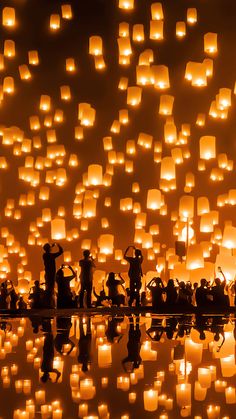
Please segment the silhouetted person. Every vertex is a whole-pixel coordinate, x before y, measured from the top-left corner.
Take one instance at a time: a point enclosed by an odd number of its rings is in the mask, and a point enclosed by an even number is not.
[[[165,329],[163,326],[162,321],[162,319],[152,318],[151,326],[150,328],[146,330],[147,335],[149,336],[151,340],[159,342]]]
[[[41,381],[45,383],[49,380],[50,380],[50,373],[52,372],[56,373],[57,377],[56,380],[57,382],[61,374],[57,369],[53,368],[54,350],[54,341],[51,326],[51,320],[49,319],[44,319],[43,324],[42,323],[45,338],[44,339],[43,352],[42,356],[41,371],[44,373],[41,377]]]
[[[6,281],[5,281],[1,284],[0,289],[0,308],[3,309],[8,309],[8,293]]]
[[[129,274],[130,284],[130,293],[129,306],[131,307],[134,300],[136,300],[136,307],[140,306],[140,290],[142,286],[142,268],[143,256],[141,251],[133,246],[128,246],[124,254],[124,259],[128,261],[130,266],[129,267],[128,276]],[[127,254],[130,248],[133,248],[135,256],[133,257],[127,256]]]
[[[78,363],[82,364],[82,371],[84,372],[88,371],[88,366],[91,361],[91,338],[92,340],[91,331],[91,320],[90,318],[86,318],[86,320],[82,319],[80,317],[80,326],[79,324],[80,332],[80,337],[78,343],[79,354],[78,355]]]
[[[97,300],[95,304],[97,308],[98,307],[105,306],[109,306],[111,302],[104,289],[104,286],[98,295],[96,292],[95,287],[93,287],[93,293]]]
[[[134,321],[133,317],[130,318],[130,322],[127,347],[128,352],[128,356],[122,360],[122,364],[125,371],[127,372],[131,372],[135,369],[139,368],[140,365],[142,361],[140,354],[141,346],[141,332],[139,326],[139,318],[137,315],[136,320],[136,328],[134,325]]]
[[[160,277],[155,277],[147,284],[147,288],[151,291],[152,299],[152,306],[154,310],[158,310],[162,308],[163,306],[163,293],[165,289],[162,281]]]
[[[166,306],[167,304],[168,308],[172,308],[176,304],[178,295],[177,290],[175,286],[174,281],[173,279],[169,279],[166,288],[165,286],[166,298]]]
[[[71,318],[69,317],[56,317],[57,334],[54,341],[55,349],[61,354],[65,355],[63,351],[63,346],[65,345],[69,345],[69,349],[66,353],[66,356],[70,354],[73,349],[75,345],[73,341],[69,338],[70,330],[72,325]]]
[[[182,307],[186,309],[190,307],[191,303],[191,299],[192,293],[190,287],[185,285],[184,281],[180,281],[179,284],[179,289],[177,301],[178,305],[182,308]]]
[[[52,250],[55,245],[56,247],[56,242],[51,245],[47,242],[43,247],[44,252],[43,257],[45,273],[46,295],[47,301],[47,305],[50,307],[54,306],[53,305],[53,299],[55,283],[56,267],[56,258],[58,258],[63,252],[63,250],[59,243],[57,245],[59,250],[58,251],[53,253]]]
[[[16,305],[19,297],[15,290],[14,286],[11,280],[8,280],[7,283],[8,296],[10,297],[10,309],[12,310],[16,310],[17,306]]]
[[[87,299],[86,304],[87,302],[87,307],[90,308],[91,306],[91,295],[92,291],[93,275],[93,271],[95,267],[95,264],[93,259],[90,254],[89,250],[84,250],[83,254],[84,258],[79,261],[79,263],[81,270],[80,276],[81,286],[79,297],[79,304],[82,309],[84,305],[84,296],[86,290]]]
[[[27,309],[27,303],[24,301],[23,296],[20,296],[17,304],[18,305],[18,309],[23,310]]]
[[[34,285],[32,288],[32,292],[30,292],[30,294],[28,298],[30,300],[30,304],[32,309],[42,309],[45,303],[45,291],[40,287],[40,283],[37,279],[34,283]]]
[[[106,286],[108,287],[108,296],[112,301],[112,305],[116,305],[119,307],[121,304],[124,305],[124,295],[119,292],[119,288],[121,285],[122,287],[125,282],[119,273],[119,279],[116,279],[115,274],[114,272],[110,272],[108,276],[108,278],[106,282]]]
[[[57,308],[70,308],[75,307],[75,302],[73,299],[73,295],[70,287],[70,283],[76,276],[76,274],[72,267],[62,264],[61,268],[57,271],[56,276],[56,281],[58,289],[57,300]],[[69,276],[64,277],[64,267],[68,267],[70,270],[72,274]]]
[[[211,293],[213,297],[213,304],[214,308],[218,309],[219,308],[226,308],[229,306],[229,302],[227,297],[224,293],[224,291],[226,283],[226,279],[222,271],[223,270],[218,271],[221,272],[224,278],[224,279],[222,282],[218,277],[214,279],[215,283],[215,286],[212,287],[211,292]]]
[[[208,309],[210,304],[211,306],[211,303],[209,299],[209,290],[207,286],[207,280],[204,278],[202,278],[200,282],[201,283],[200,287],[197,288],[196,293],[196,300],[197,306],[198,308],[202,308],[204,309],[208,307]]]

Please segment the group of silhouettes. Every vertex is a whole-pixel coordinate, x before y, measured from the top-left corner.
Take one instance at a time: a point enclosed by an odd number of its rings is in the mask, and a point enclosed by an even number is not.
[[[141,251],[133,246],[128,246],[124,253],[124,258],[129,264],[128,274],[129,278],[129,288],[124,287],[125,282],[120,273],[109,272],[106,284],[108,291],[106,295],[104,283],[99,295],[93,286],[93,273],[96,266],[89,250],[83,250],[83,258],[79,261],[80,271],[80,290],[78,294],[71,290],[71,282],[76,276],[74,269],[69,264],[62,264],[57,271],[56,266],[56,259],[63,254],[63,249],[60,244],[52,244],[46,243],[43,247],[43,257],[45,276],[45,283],[43,289],[38,280],[35,281],[28,298],[28,303],[15,290],[12,281],[7,280],[1,284],[0,293],[0,308],[7,309],[25,309],[29,306],[34,309],[49,308],[88,308],[92,308],[92,292],[96,299],[95,306],[123,306],[128,305],[137,307],[151,305],[155,311],[172,310],[177,308],[187,310],[197,306],[202,309],[226,309],[230,306],[228,292],[236,294],[236,286],[234,282],[230,285],[226,285],[226,279],[221,269],[222,279],[216,277],[213,284],[205,279],[201,279],[200,284],[181,281],[177,279],[169,279],[166,287],[160,277],[154,277],[145,287],[141,293],[143,274],[142,270],[143,256]],[[57,298],[55,298],[55,291],[57,287]],[[57,251],[53,250],[57,245]],[[151,294],[151,300],[147,295]]]

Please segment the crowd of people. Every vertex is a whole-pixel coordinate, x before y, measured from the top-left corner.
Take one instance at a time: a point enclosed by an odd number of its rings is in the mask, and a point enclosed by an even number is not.
[[[61,264],[60,268],[56,270],[56,259],[63,254],[63,249],[60,244],[52,244],[46,243],[43,247],[43,257],[45,276],[45,283],[40,285],[40,281],[36,280],[29,293],[27,301],[16,292],[12,281],[6,280],[1,284],[0,293],[0,309],[25,309],[29,307],[34,309],[49,308],[82,308],[119,306],[152,306],[155,311],[164,311],[173,310],[177,308],[187,311],[194,307],[204,310],[214,309],[221,310],[227,310],[233,297],[235,306],[236,300],[236,280],[228,284],[222,269],[218,268],[221,278],[216,277],[212,283],[204,278],[200,279],[200,284],[182,281],[177,279],[169,279],[166,285],[160,277],[155,277],[147,284],[143,284],[143,274],[142,270],[143,256],[141,251],[133,246],[128,246],[124,253],[124,258],[129,264],[128,276],[129,280],[129,287],[125,287],[125,282],[120,273],[110,272],[105,283],[103,282],[101,291],[97,293],[93,283],[93,275],[95,267],[95,262],[88,249],[83,251],[83,258],[79,261],[80,271],[80,290],[76,293],[71,286],[71,282],[76,276],[74,269],[69,264]],[[57,246],[56,252],[52,250]],[[96,301],[92,302],[93,296]],[[108,292],[105,291],[105,285]]]

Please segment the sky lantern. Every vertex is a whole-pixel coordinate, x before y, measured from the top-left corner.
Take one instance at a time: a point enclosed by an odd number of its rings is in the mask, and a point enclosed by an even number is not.
[[[2,11],[2,25],[6,27],[14,27],[15,25],[15,9],[12,7],[4,7]]]
[[[93,164],[88,166],[88,181],[89,185],[101,185],[103,182],[103,169],[101,165],[100,165]]]
[[[205,136],[201,137],[199,142],[200,150],[200,158],[206,160],[212,159],[216,157],[216,137],[214,136]]]
[[[143,42],[145,38],[144,31],[144,25],[142,24],[135,24],[133,27],[132,34],[132,38],[134,42]]]
[[[29,69],[27,65],[25,64],[19,66],[19,72],[21,80],[29,80],[31,78],[31,74]]]
[[[151,75],[152,75],[150,66],[148,65],[138,65],[136,68],[136,72],[137,84],[142,86],[143,85],[150,85],[151,83]]]
[[[132,51],[130,39],[129,37],[121,37],[117,39],[119,51],[119,55],[122,56],[130,56],[132,53]]]
[[[189,245],[187,249],[186,264],[186,268],[190,270],[198,269],[199,268],[203,268],[204,266],[203,250],[200,244],[192,244],[194,245]]]
[[[129,37],[130,32],[129,29],[129,23],[127,22],[120,22],[119,25],[119,37]]]
[[[207,86],[207,77],[206,68],[204,64],[205,63],[194,63],[192,67],[192,73],[191,84],[192,86],[201,87]]]
[[[155,210],[160,209],[161,205],[161,192],[157,189],[149,189],[147,195],[147,209],[150,209]]]
[[[72,8],[70,4],[62,4],[61,7],[62,18],[68,20],[72,19],[73,15],[72,12]]]
[[[153,137],[154,136],[144,133],[140,133],[138,139],[137,144],[147,149],[150,149],[152,147]]]
[[[218,50],[217,43],[217,33],[216,33],[209,32],[204,35],[204,52],[210,55],[212,54],[216,54]]]
[[[117,6],[121,9],[128,10],[132,10],[134,7],[134,0],[119,0],[119,6]]]
[[[166,89],[170,87],[169,75],[169,71],[167,66],[161,65],[154,65],[151,67],[152,71],[152,75],[154,79],[154,87],[158,89]]]
[[[165,179],[169,181],[170,180],[175,179],[176,175],[175,170],[175,165],[174,161],[172,157],[164,157],[161,161],[161,169],[160,178],[165,180]]]
[[[151,389],[149,390],[145,390],[143,394],[144,400],[144,409],[151,412],[156,411],[158,407],[158,394],[157,390]]]
[[[152,20],[163,20],[164,18],[164,16],[162,4],[161,2],[155,2],[151,4],[151,14]]]
[[[137,106],[139,103],[140,105],[142,94],[142,88],[137,86],[131,86],[133,87],[128,87],[127,92],[127,104],[133,106]]]
[[[161,95],[160,97],[159,114],[162,115],[172,115],[174,101],[174,97],[170,95]]]
[[[164,126],[164,134],[165,142],[169,144],[175,144],[177,139],[177,132],[176,125],[172,122],[166,122]]]
[[[103,253],[107,255],[110,254],[112,254],[114,249],[114,235],[110,234],[101,234],[98,240],[98,244],[100,253]]]
[[[164,30],[164,24],[162,20],[151,20],[150,23],[150,39],[152,40],[156,40],[160,41],[164,39],[163,28]]]
[[[38,51],[36,50],[31,50],[29,51],[28,52],[28,61],[30,65],[37,66],[39,64],[39,60]]]
[[[232,93],[231,89],[227,88],[220,88],[219,90],[218,103],[217,103],[219,108],[222,110],[231,106],[231,97]]]
[[[203,196],[204,197],[198,197],[197,202],[197,215],[201,215],[207,213],[209,213],[210,209],[209,200],[208,198]]]
[[[223,233],[222,244],[222,246],[227,248],[230,249],[235,249],[236,247],[236,227],[230,226],[225,226]]]
[[[176,23],[176,36],[179,38],[184,38],[182,37],[186,36],[186,23],[183,21],[179,21],[177,22]]]
[[[53,31],[58,31],[56,30],[60,29],[60,15],[58,14],[51,14],[50,19],[50,29]]]
[[[187,22],[191,25],[196,23],[197,21],[197,9],[195,8],[188,8],[187,11]]]
[[[14,92],[14,78],[10,76],[6,76],[8,77],[4,77],[3,82],[3,92],[7,94],[13,94]]]
[[[5,40],[4,43],[4,51],[3,53],[5,57],[10,58],[14,58],[16,53],[15,46],[15,42],[12,40]]]
[[[94,35],[96,36],[90,36],[89,41],[89,54],[96,56],[104,55],[103,54],[103,44],[102,39],[100,36]]]
[[[181,218],[185,218],[190,219],[188,218],[193,218],[194,214],[194,197],[190,195],[185,195],[181,197],[179,201],[179,215]]]
[[[51,221],[51,236],[52,240],[60,240],[65,239],[66,235],[65,220],[61,218],[56,218]]]

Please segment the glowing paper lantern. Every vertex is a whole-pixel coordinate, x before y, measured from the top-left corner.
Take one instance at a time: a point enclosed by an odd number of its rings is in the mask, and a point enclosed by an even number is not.
[[[177,22],[176,23],[176,36],[179,38],[183,38],[186,34],[186,26],[185,22],[181,21]]]
[[[187,22],[190,24],[195,24],[197,21],[197,9],[195,8],[188,8],[187,11]]]
[[[228,249],[232,249],[236,248],[236,227],[230,226],[225,226],[223,233],[222,246],[228,248]]]
[[[88,184],[91,185],[101,185],[103,182],[103,169],[101,165],[93,164],[88,166]]]
[[[186,263],[186,268],[190,270],[201,268],[205,267],[204,266],[204,264],[203,251],[201,245],[195,244],[194,245],[190,245],[187,250]]]
[[[185,384],[177,384],[176,387],[176,398],[177,404],[181,407],[187,406],[191,405],[191,384],[187,383],[183,383]]]
[[[98,244],[100,252],[101,253],[108,255],[109,254],[113,254],[114,246],[114,235],[108,234],[103,234],[102,236],[101,234],[98,240]]]
[[[206,160],[208,160],[216,157],[216,138],[213,136],[204,136],[200,138],[199,146],[200,144],[200,158]]]
[[[117,6],[121,9],[128,10],[132,10],[134,7],[134,0],[119,0],[119,6]]]
[[[32,51],[28,51],[28,60],[30,65],[35,65],[35,66],[39,64],[39,60],[38,51],[36,50],[30,50]]]
[[[58,30],[60,27],[60,15],[58,14],[52,14],[50,17],[50,29],[52,29],[54,31]]]
[[[162,3],[158,2],[156,2],[151,4],[151,14],[152,20],[163,20],[164,18]]]
[[[145,37],[144,36],[144,25],[142,24],[135,24],[133,27],[133,32],[132,37],[134,42],[143,42]]]
[[[172,157],[164,157],[161,161],[161,167],[160,178],[163,179],[170,180],[175,179],[176,175],[175,170],[175,165],[174,161]]]
[[[128,87],[127,92],[127,104],[133,106],[137,106],[139,103],[140,105],[142,94],[142,88],[137,86]]]
[[[213,33],[209,32],[204,35],[204,52],[208,54],[213,54],[217,53],[217,33]]]
[[[159,114],[162,115],[172,115],[174,101],[174,97],[170,95],[161,95],[160,97]]]
[[[72,9],[70,4],[64,4],[62,5],[61,6],[62,18],[68,20],[72,19],[73,15],[72,14]]]
[[[103,47],[102,38],[99,36],[91,36],[89,39],[89,54],[93,55],[98,56],[103,54]]]
[[[179,203],[179,216],[183,218],[193,218],[194,214],[194,197],[189,195],[185,195],[181,197]]]
[[[4,56],[9,57],[7,58],[11,58],[15,57],[15,42],[12,40],[5,40],[4,43]]]
[[[4,77],[3,82],[3,92],[9,94],[13,94],[14,92],[14,78],[10,76],[6,76],[8,77]]]
[[[163,31],[164,25],[162,20],[151,20],[150,23],[150,39],[153,40],[163,40],[164,38]]]
[[[51,236],[52,240],[60,240],[65,239],[66,235],[65,220],[60,218],[56,218],[51,221]]]
[[[7,27],[11,27],[15,26],[15,9],[11,7],[4,7],[2,11],[2,25]]]
[[[147,209],[150,209],[155,210],[160,209],[162,203],[161,192],[157,189],[150,189],[149,191],[148,189],[147,200]]]
[[[157,390],[151,389],[149,390],[145,390],[144,393],[144,410],[152,412],[157,410],[158,406],[158,394]]]
[[[132,54],[132,50],[131,46],[130,39],[129,37],[122,37],[117,39],[119,51],[119,55],[121,56],[125,56],[126,57],[131,55]]]

